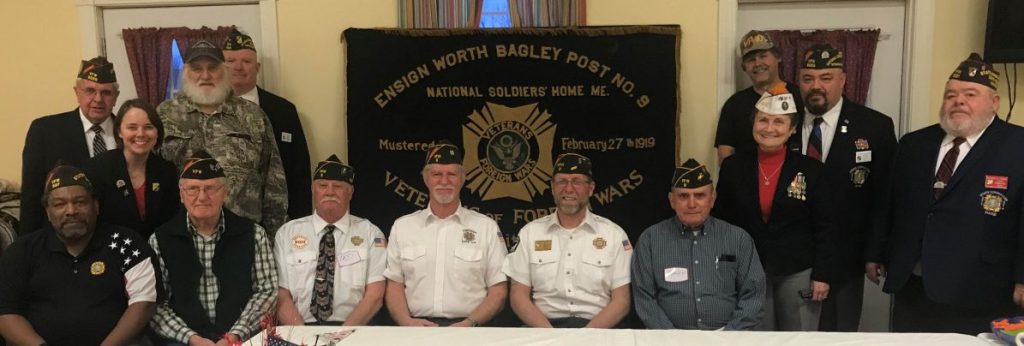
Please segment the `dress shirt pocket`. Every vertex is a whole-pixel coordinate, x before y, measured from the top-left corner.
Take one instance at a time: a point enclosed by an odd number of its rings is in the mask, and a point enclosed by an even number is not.
[[[611,291],[610,272],[610,267],[613,261],[609,251],[585,251],[581,259],[581,264],[579,268],[580,288],[595,294],[602,294]]]
[[[530,261],[530,283],[534,290],[542,292],[552,292],[557,290],[558,267],[559,257],[551,251],[544,251],[542,252],[533,252]]]
[[[287,278],[282,278],[284,283],[286,283],[293,297],[298,297],[303,295],[311,286],[311,284],[307,285],[305,281],[310,278],[314,278],[316,274],[315,270],[318,257],[317,251],[303,251],[285,255],[285,262],[286,266],[285,271]]]
[[[418,277],[426,275],[428,270],[425,257],[426,249],[424,246],[412,245],[414,246],[406,246],[401,249],[400,254],[402,265],[402,270],[406,277]]]
[[[715,264],[715,269],[719,279],[720,286],[724,291],[722,292],[734,292],[738,273],[738,264],[735,260],[729,261],[718,260]]]
[[[483,251],[477,247],[471,246],[458,246],[453,253],[456,259],[454,262],[456,275],[464,280],[463,282],[483,282],[484,280],[482,261],[483,255]]]
[[[338,268],[342,273],[341,277],[345,280],[345,282],[355,289],[361,289],[365,286],[367,278],[368,251],[365,249],[342,249],[342,254],[351,251],[358,255],[357,257],[351,257],[352,259]]]
[[[191,133],[186,133],[178,131],[168,130],[162,145],[159,151],[165,159],[174,162],[177,158],[182,160],[186,157],[185,153],[192,138]],[[175,162],[179,166],[184,162]]]

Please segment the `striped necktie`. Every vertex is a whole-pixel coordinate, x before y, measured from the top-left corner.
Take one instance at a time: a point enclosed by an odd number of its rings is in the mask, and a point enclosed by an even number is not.
[[[957,159],[959,155],[959,146],[967,140],[963,137],[956,137],[953,141],[953,147],[947,152],[942,161],[936,174],[936,181],[934,185],[934,198],[938,200],[953,174]]]
[[[93,125],[90,129],[95,135],[93,139],[93,151],[91,156],[94,157],[107,151],[106,143],[103,137],[104,132],[102,128],[98,125]]]
[[[819,161],[823,162],[822,135],[821,125],[824,119],[820,116],[816,116],[813,120],[813,127],[808,141],[807,156]]]

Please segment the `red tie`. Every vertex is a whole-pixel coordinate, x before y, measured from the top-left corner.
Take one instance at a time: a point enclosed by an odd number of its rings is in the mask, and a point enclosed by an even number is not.
[[[941,195],[946,185],[949,181],[953,173],[959,153],[959,146],[966,141],[964,137],[956,137],[953,141],[953,147],[947,152],[942,161],[936,174],[936,181],[934,185],[934,197],[937,201]]]

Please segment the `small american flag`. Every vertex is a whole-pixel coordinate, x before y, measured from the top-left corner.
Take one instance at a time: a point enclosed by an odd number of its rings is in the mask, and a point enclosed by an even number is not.
[[[379,237],[375,237],[373,240],[373,243],[375,247],[386,247],[387,245],[387,240],[384,238]]]
[[[633,249],[629,240],[627,238],[625,241],[624,239],[622,243],[624,250],[625,251],[630,251]]]
[[[267,346],[299,346],[298,344],[287,341],[279,337],[275,336],[270,336],[265,344]]]

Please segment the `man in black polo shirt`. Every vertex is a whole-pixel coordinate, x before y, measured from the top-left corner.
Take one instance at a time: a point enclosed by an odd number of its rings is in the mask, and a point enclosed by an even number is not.
[[[222,167],[205,151],[201,150],[185,161],[179,181],[180,197],[186,209],[157,229],[148,241],[160,260],[160,268],[168,298],[164,304],[159,305],[151,326],[162,339],[157,344],[182,345],[210,345],[244,341],[258,332],[260,319],[270,311],[278,285],[277,269],[267,234],[261,226],[254,221],[237,215],[223,206],[230,188]]]
[[[48,174],[42,200],[49,222],[40,230],[22,237],[9,248],[0,262],[0,333],[12,345],[124,345],[136,339],[154,314],[157,300],[157,280],[152,251],[134,231],[114,225],[97,224],[99,205],[89,180],[80,169],[69,166],[58,166]]]

